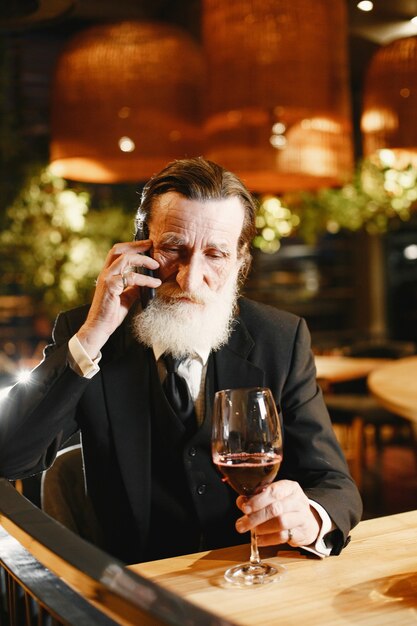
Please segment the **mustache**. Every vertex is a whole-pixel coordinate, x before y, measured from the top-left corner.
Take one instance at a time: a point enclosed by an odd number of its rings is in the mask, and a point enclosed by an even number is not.
[[[210,294],[200,292],[196,292],[184,291],[180,289],[173,285],[163,284],[158,288],[157,292],[157,296],[164,300],[164,299],[177,300],[186,299],[190,301],[195,304],[205,305],[213,301],[213,296]]]

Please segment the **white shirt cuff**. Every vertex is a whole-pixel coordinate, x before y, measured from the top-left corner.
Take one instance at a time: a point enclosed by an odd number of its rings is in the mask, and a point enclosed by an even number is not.
[[[335,529],[336,527],[326,510],[318,503],[309,499],[309,504],[318,514],[322,522],[319,534],[315,542],[308,546],[302,546],[304,550],[306,550],[322,558],[329,556],[331,552],[332,546],[329,547],[325,544],[324,539],[325,535]]]
[[[68,346],[68,362],[70,366],[79,376],[90,379],[98,372],[100,371],[98,364],[101,358],[101,351],[93,361],[89,356],[79,341],[75,334],[69,341]]]

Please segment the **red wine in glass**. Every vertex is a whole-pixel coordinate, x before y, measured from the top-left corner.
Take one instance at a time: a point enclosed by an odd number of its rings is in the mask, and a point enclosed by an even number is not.
[[[247,453],[233,453],[231,454],[219,455],[215,462],[218,468],[232,488],[239,494],[245,496],[251,496],[260,492],[275,479],[283,457],[277,454]]]
[[[282,460],[282,441],[281,426],[277,409],[271,391],[266,388],[251,388],[231,389],[219,391],[215,395],[213,415],[212,448],[213,461],[231,487],[239,494],[250,497],[262,491],[275,479]],[[263,584],[278,581],[285,570],[283,566],[261,562],[258,551],[256,532],[251,530],[251,554],[249,562],[228,569],[225,573],[225,579],[230,583],[240,586]]]

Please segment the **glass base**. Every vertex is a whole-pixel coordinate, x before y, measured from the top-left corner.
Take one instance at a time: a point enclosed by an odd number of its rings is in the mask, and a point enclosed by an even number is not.
[[[224,575],[225,580],[233,585],[242,586],[247,586],[265,584],[276,582],[278,582],[286,572],[286,568],[281,565],[270,565],[272,564],[262,562],[258,564],[252,564],[249,562],[247,563],[241,564],[228,569]]]

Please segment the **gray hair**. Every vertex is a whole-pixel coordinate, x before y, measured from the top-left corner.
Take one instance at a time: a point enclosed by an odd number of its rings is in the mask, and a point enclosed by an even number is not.
[[[213,162],[200,157],[195,158],[176,160],[170,163],[162,170],[151,178],[143,188],[140,205],[137,211],[135,222],[137,230],[150,221],[152,210],[155,204],[155,199],[169,192],[176,192],[188,199],[200,201],[219,200],[235,197],[240,198],[244,211],[244,221],[238,244],[238,253],[245,259],[240,273],[242,278],[246,277],[249,270],[251,260],[250,249],[251,243],[256,233],[256,227],[255,223],[257,207],[255,199],[242,182],[236,175]]]

